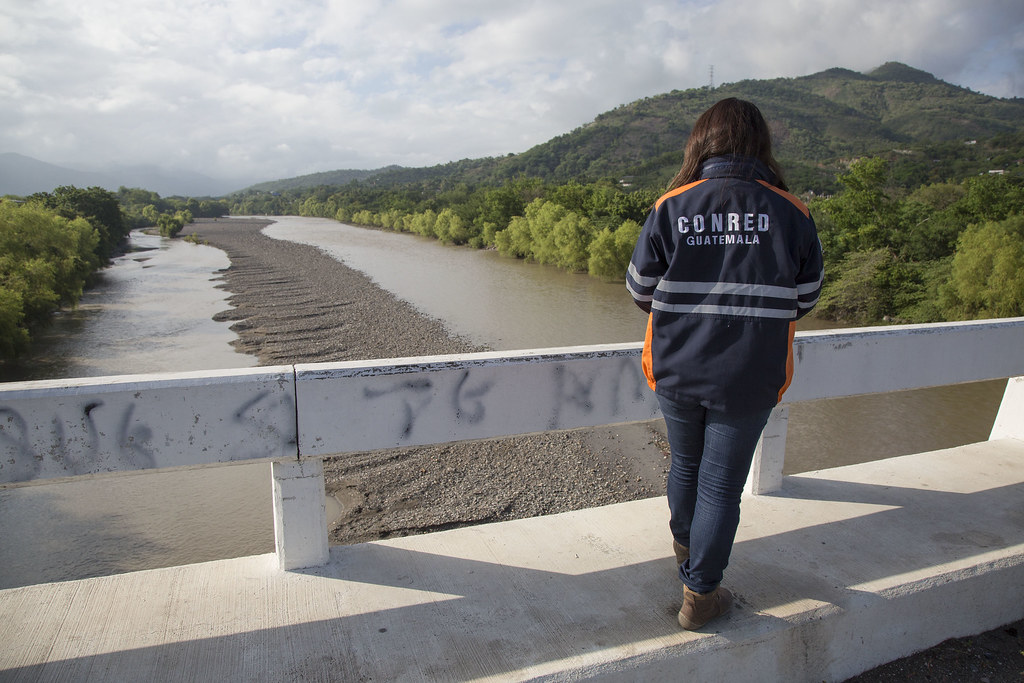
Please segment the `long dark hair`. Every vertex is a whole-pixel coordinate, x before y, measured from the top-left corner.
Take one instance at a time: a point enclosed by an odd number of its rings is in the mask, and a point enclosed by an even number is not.
[[[774,175],[772,184],[788,192],[779,164],[772,155],[770,130],[761,112],[753,103],[735,98],[727,98],[716,103],[702,114],[696,121],[686,144],[682,167],[671,182],[668,189],[672,190],[700,179],[701,169],[705,161],[713,157],[732,154],[756,158],[763,162]]]

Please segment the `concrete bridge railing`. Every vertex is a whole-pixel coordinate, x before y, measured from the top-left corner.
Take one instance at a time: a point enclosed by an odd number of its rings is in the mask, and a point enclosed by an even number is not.
[[[276,550],[283,570],[314,566],[328,561],[323,459],[327,455],[646,420],[659,416],[657,403],[641,375],[639,343],[557,349],[198,372],[0,384],[0,488],[81,476],[151,469],[218,466],[261,460],[272,462]],[[747,489],[758,495],[781,487],[789,403],[1011,377],[990,438],[1024,438],[1024,318],[957,323],[798,333],[795,342],[795,380],[770,420],[758,448]]]

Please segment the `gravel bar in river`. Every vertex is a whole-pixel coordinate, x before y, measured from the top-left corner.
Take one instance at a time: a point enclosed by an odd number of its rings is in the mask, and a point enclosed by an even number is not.
[[[619,426],[351,454],[325,460],[328,493],[338,500],[343,511],[330,527],[331,543],[343,544],[554,513],[662,495],[668,463],[667,448],[659,421]],[[233,308],[218,314],[218,320],[232,321],[238,350],[256,355],[261,365],[341,361],[462,353],[485,350],[449,333],[441,322],[425,315],[372,282],[370,278],[314,247],[266,237],[260,230],[272,221],[268,219],[201,219],[188,228],[205,242],[226,252],[232,264],[221,274]]]

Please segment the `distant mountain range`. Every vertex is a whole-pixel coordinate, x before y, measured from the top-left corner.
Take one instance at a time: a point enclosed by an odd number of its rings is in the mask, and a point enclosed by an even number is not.
[[[238,189],[239,184],[216,180],[197,173],[173,172],[153,166],[117,166],[98,171],[78,170],[47,163],[24,155],[9,152],[0,154],[0,196],[8,194],[22,196],[40,192],[48,192],[59,186],[70,185],[83,188],[96,186],[115,191],[121,186],[145,189],[156,192],[162,196],[190,196],[194,197],[221,196]]]
[[[1011,156],[1024,147],[1024,98],[998,99],[938,80],[931,74],[900,63],[888,63],[866,74],[836,67],[804,77],[741,81],[714,87],[675,91],[625,104],[596,117],[594,121],[518,154],[494,158],[469,159],[425,168],[386,167],[374,170],[336,170],[259,183],[238,192],[286,192],[321,186],[340,186],[357,181],[385,187],[407,184],[495,183],[522,175],[538,177],[550,182],[587,181],[607,178],[660,189],[681,165],[683,145],[697,116],[720,98],[735,97],[751,100],[762,109],[775,135],[776,150],[794,190],[827,190],[848,158],[877,154],[917,155],[923,164],[951,155],[935,146],[1004,136]],[[0,194],[24,195],[62,185],[145,188],[165,196],[223,196],[239,188],[198,174],[175,174],[153,167],[119,168],[94,173],[58,167],[17,154],[0,154]],[[960,164],[959,173],[984,170]],[[988,162],[979,152],[975,164]],[[942,176],[946,169],[933,169],[932,174]]]

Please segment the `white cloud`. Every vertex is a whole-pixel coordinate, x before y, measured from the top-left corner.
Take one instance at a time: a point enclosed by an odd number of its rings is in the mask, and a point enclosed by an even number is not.
[[[336,168],[370,168],[393,163],[414,166],[521,151],[592,120],[597,114],[640,97],[706,84],[713,64],[715,82],[803,75],[835,66],[864,71],[897,59],[954,83],[999,96],[1024,96],[1024,4],[1016,0],[771,0],[642,0],[634,4],[613,0],[512,0],[500,4],[469,0],[181,0],[171,3],[148,0],[0,0],[0,151],[14,151],[57,163],[157,163],[224,177],[267,179]]]

